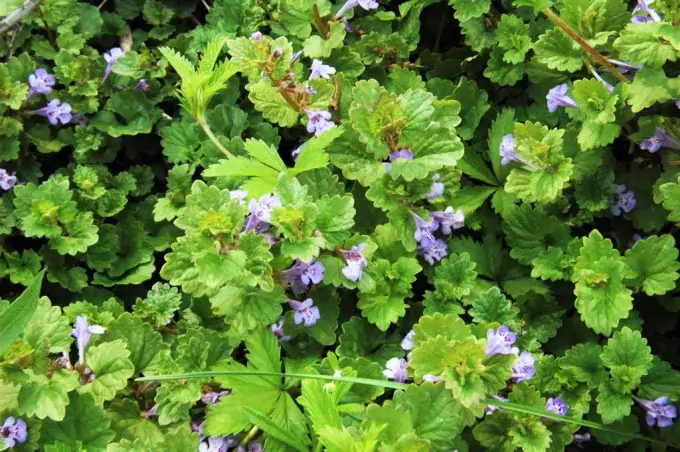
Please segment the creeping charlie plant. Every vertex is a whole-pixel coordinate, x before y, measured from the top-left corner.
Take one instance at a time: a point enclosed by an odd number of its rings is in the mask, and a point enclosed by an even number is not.
[[[680,311],[678,228],[680,221],[680,0],[0,0],[0,451],[356,452],[387,451],[455,451],[669,450],[679,447],[680,355],[677,346]]]

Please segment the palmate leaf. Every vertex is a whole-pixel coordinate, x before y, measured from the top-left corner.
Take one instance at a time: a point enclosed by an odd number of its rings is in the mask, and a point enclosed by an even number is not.
[[[670,234],[662,236],[651,236],[636,242],[633,247],[626,251],[625,260],[626,266],[633,273],[627,277],[632,280],[632,284],[637,287],[641,287],[647,295],[662,295],[676,287],[676,281],[680,276],[678,272],[680,264],[677,260],[679,254],[674,239]]]

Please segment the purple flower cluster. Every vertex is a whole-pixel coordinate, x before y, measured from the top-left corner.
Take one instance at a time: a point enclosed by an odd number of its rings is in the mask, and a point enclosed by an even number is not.
[[[426,200],[433,200],[443,195],[445,188],[445,184],[440,181],[440,175],[437,173],[435,173],[432,178],[433,182],[432,187],[431,185],[430,191],[426,196]]]
[[[661,18],[657,12],[649,6],[656,0],[637,0],[637,4],[632,13],[632,17],[631,21],[634,23],[643,23],[652,21],[657,22],[662,22]]]
[[[231,436],[225,437],[207,437],[203,442],[199,443],[198,452],[227,452],[231,448],[235,447],[240,443],[236,438]]]
[[[644,140],[640,144],[640,148],[647,151],[651,153],[655,153],[662,148],[676,149],[680,149],[680,143],[676,140],[669,136],[663,128],[657,127],[655,132],[652,136]]]
[[[416,229],[414,233],[414,238],[419,244],[419,254],[423,255],[424,259],[431,265],[448,255],[445,241],[434,237],[434,232],[441,229],[442,234],[449,235],[454,230],[464,227],[464,212],[460,209],[454,211],[453,207],[449,206],[443,211],[436,211],[429,214],[429,222],[419,216],[413,213],[416,224]]]
[[[289,306],[295,310],[294,317],[294,321],[296,325],[303,323],[305,327],[311,327],[315,325],[320,318],[320,312],[318,307],[314,306],[314,302],[310,297],[301,302],[296,300],[290,299],[288,301]]]
[[[17,178],[14,172],[10,174],[4,169],[0,167],[0,189],[7,191],[11,189],[15,186],[17,182]]]
[[[343,6],[338,10],[334,16],[335,19],[342,17],[346,12],[358,6],[359,6],[365,10],[369,10],[378,8],[379,4],[376,0],[347,0]]]
[[[549,90],[548,95],[546,96],[548,108],[551,113],[555,112],[559,107],[572,108],[577,107],[577,103],[574,99],[567,95],[568,88],[568,84],[561,84],[556,86]]]
[[[568,406],[564,400],[560,397],[550,397],[546,402],[545,406],[546,410],[562,416],[566,415],[568,412]]]
[[[408,375],[407,371],[408,363],[406,359],[400,358],[395,357],[388,360],[385,366],[385,370],[383,371],[383,375],[389,379],[395,381],[400,382],[404,382],[408,379]]]
[[[311,66],[311,73],[309,77],[310,80],[314,79],[319,78],[329,79],[331,75],[336,73],[336,69],[330,65],[326,65],[320,60],[314,59]]]
[[[314,259],[308,263],[302,261],[298,259],[290,269],[280,272],[283,276],[283,282],[289,285],[296,296],[305,292],[308,288],[310,284],[318,284],[322,282],[324,277],[325,268],[322,263]]]
[[[517,383],[531,379],[535,375],[536,371],[534,364],[535,364],[535,359],[531,353],[524,351],[518,357],[517,361],[513,364],[512,369],[512,378],[515,383]]]
[[[273,334],[278,338],[279,342],[283,342],[288,341],[292,338],[290,336],[286,336],[283,330],[283,323],[284,321],[283,317],[280,317],[277,322],[271,325],[270,328]]]
[[[502,139],[501,143],[499,147],[499,151],[501,158],[501,164],[506,165],[514,161],[520,163],[529,167],[535,170],[537,167],[531,162],[526,160],[519,155],[516,151],[514,136],[513,134],[506,134]]]
[[[326,111],[316,110],[314,111],[307,111],[308,122],[306,128],[308,133],[313,133],[317,136],[319,136],[329,129],[335,126],[335,123],[331,119],[332,116],[330,112]]]
[[[624,212],[629,213],[635,208],[636,204],[636,200],[632,191],[628,190],[625,185],[619,185],[610,203],[610,212],[615,216],[620,216]]]
[[[487,345],[485,349],[486,356],[491,357],[499,354],[506,355],[510,354],[519,355],[519,348],[511,346],[516,342],[516,334],[509,330],[509,327],[505,325],[501,325],[497,330],[490,328],[487,332]]]
[[[403,149],[399,150],[392,151],[389,155],[390,162],[385,163],[385,168],[387,173],[391,175],[391,163],[398,159],[411,160],[414,158],[414,155],[410,149]]]
[[[33,74],[29,75],[28,80],[30,87],[29,93],[27,98],[31,98],[34,94],[48,94],[52,92],[52,88],[56,82],[55,77],[47,72],[44,68],[38,68]]]
[[[117,60],[122,57],[126,53],[119,47],[111,48],[109,52],[104,52],[103,56],[107,64],[106,66],[105,73],[101,82],[102,83],[109,77]]]
[[[415,332],[412,328],[404,338],[401,343],[402,350],[403,349],[407,351],[408,351],[412,350],[414,346],[413,339]]]
[[[646,416],[646,422],[650,427],[656,425],[661,428],[669,427],[677,416],[677,408],[673,405],[668,405],[669,397],[663,396],[652,401],[635,397],[633,398],[647,411]]]
[[[339,250],[342,252],[347,264],[342,270],[343,275],[349,280],[355,282],[359,281],[363,274],[363,269],[367,267],[368,263],[363,254],[366,244],[362,243],[354,246],[349,250]]]
[[[8,448],[13,448],[18,443],[24,443],[27,438],[27,425],[25,421],[20,418],[16,418],[9,416],[0,429],[0,436]]]
[[[83,364],[85,363],[85,351],[93,333],[94,334],[102,335],[106,329],[98,325],[89,325],[87,316],[77,316],[75,326],[72,331],[72,335],[76,340],[78,351],[78,357],[79,355],[78,363]]]
[[[56,125],[60,122],[65,125],[70,122],[72,118],[72,108],[68,103],[64,102],[63,103],[58,99],[52,99],[46,106],[40,109],[31,112],[34,114],[47,117],[51,125]]]
[[[254,231],[259,234],[263,234],[272,245],[275,239],[268,232],[270,228],[271,214],[274,209],[282,206],[280,199],[275,195],[266,194],[260,197],[257,201],[253,199],[249,202],[248,207],[250,215],[245,222],[244,233]],[[231,199],[242,199],[239,197],[243,196],[243,200],[247,194],[243,195],[242,191],[233,191],[238,193],[233,194],[237,197]],[[232,192],[229,193],[231,198]]]

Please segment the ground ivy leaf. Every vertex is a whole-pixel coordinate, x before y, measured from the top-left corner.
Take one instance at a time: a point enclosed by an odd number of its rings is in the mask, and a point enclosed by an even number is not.
[[[130,352],[123,340],[117,340],[88,347],[86,354],[86,362],[89,368],[94,372],[95,376],[93,381],[83,386],[79,390],[80,393],[85,394],[89,393],[93,395],[95,401],[99,404],[112,399],[116,396],[117,391],[127,386],[127,381],[134,373],[134,365],[130,360]]]
[[[638,241],[631,248],[626,251],[625,260],[626,266],[633,273],[629,276],[633,285],[642,288],[647,295],[662,295],[674,289],[676,285],[676,281],[680,276],[678,272],[680,264],[677,260],[678,254],[674,238],[668,234],[660,236],[653,235]]]
[[[59,421],[50,420],[46,421],[41,432],[41,440],[46,444],[57,442],[67,445],[74,451],[78,445],[86,450],[105,450],[107,445],[115,438],[115,432],[109,428],[111,421],[106,417],[104,411],[94,400],[91,395],[71,392],[65,418]]]

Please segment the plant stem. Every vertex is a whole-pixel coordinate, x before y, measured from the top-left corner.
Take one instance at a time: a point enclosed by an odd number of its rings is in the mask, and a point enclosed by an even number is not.
[[[35,8],[40,2],[40,0],[25,0],[24,4],[0,21],[0,33],[4,32],[10,28],[15,24],[21,20]]]
[[[232,154],[224,147],[213,133],[209,127],[206,120],[203,118],[197,120],[208,137],[218,149],[220,149],[228,159],[233,158],[233,154]]]
[[[248,432],[240,443],[241,446],[245,446],[251,440],[259,433],[259,429],[257,426],[253,426],[249,432]]]
[[[608,59],[599,53],[596,49],[591,46],[573,29],[548,7],[542,10],[544,15],[576,42],[595,60],[601,64],[621,82],[628,83],[629,81]]]
[[[100,4],[98,5],[97,9],[100,10],[105,6],[108,1],[109,0],[102,0]]]

